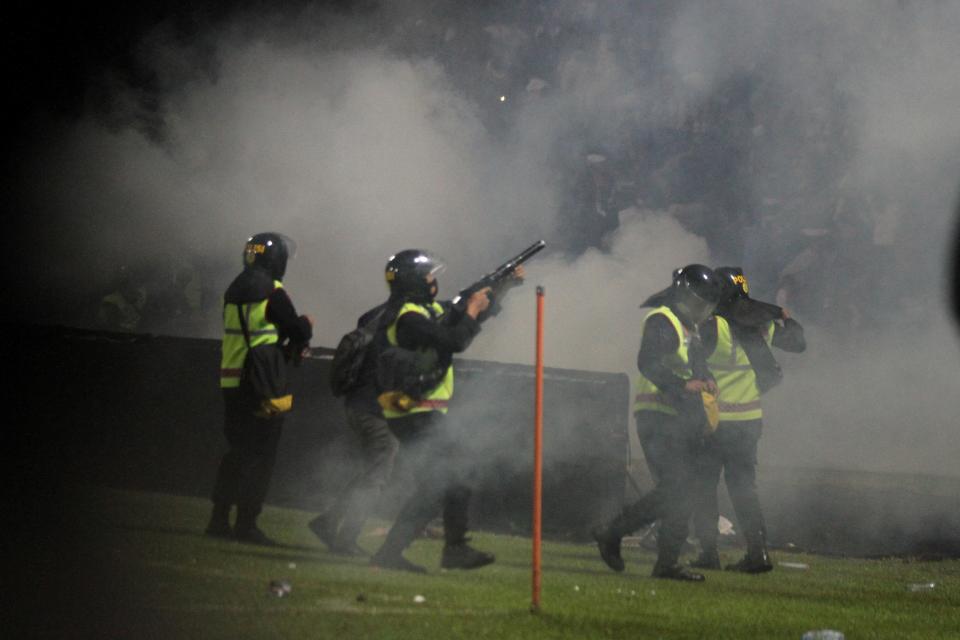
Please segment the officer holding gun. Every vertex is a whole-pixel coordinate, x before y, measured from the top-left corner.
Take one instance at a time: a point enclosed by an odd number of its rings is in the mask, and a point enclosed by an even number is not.
[[[384,272],[392,295],[399,305],[385,331],[386,346],[395,352],[426,356],[431,370],[417,376],[425,388],[413,395],[382,379],[379,400],[391,430],[400,442],[401,455],[414,471],[416,488],[401,510],[384,543],[371,559],[371,565],[425,574],[426,569],[405,559],[403,552],[436,514],[442,510],[445,542],[441,560],[442,568],[475,569],[494,562],[494,555],[467,545],[468,510],[471,491],[466,481],[467,467],[460,445],[444,423],[454,388],[453,354],[463,352],[479,332],[481,321],[490,313],[492,296],[522,282],[524,271],[521,263],[544,247],[541,242],[463,292],[455,301],[441,303],[435,300],[438,290],[437,276],[445,267],[432,253],[416,249],[401,251],[389,259]]]

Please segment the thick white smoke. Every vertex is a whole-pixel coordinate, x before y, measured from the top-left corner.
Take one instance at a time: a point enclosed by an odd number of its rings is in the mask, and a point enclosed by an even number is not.
[[[577,154],[594,142],[613,146],[630,127],[642,130],[695,117],[704,99],[729,79],[748,73],[768,79],[749,99],[759,123],[751,132],[748,188],[757,202],[788,202],[798,228],[825,226],[835,203],[796,198],[793,188],[828,181],[888,203],[858,214],[874,225],[874,242],[892,248],[897,281],[866,280],[871,295],[891,302],[909,320],[881,333],[864,327],[854,348],[838,348],[828,328],[811,327],[809,353],[785,360],[786,380],[770,397],[764,462],[947,473],[952,401],[958,393],[955,338],[944,326],[941,278],[960,162],[960,65],[960,5],[954,2],[726,0],[677,3],[651,15],[664,29],[633,48],[619,47],[607,29],[629,11],[609,4],[564,2],[545,12],[546,27],[574,22],[584,35],[557,53],[554,82],[544,90],[511,94],[508,133],[493,135],[464,79],[451,77],[442,54],[406,55],[397,43],[367,46],[336,34],[363,34],[379,16],[401,23],[406,10],[419,17],[416,3],[344,23],[306,10],[297,29],[254,16],[198,37],[202,47],[153,35],[143,52],[161,81],[156,131],[142,125],[136,91],[117,87],[111,120],[89,118],[62,130],[35,165],[41,211],[58,211],[42,244],[47,254],[76,257],[48,275],[53,287],[78,284],[77,264],[106,279],[116,264],[140,256],[167,261],[191,253],[217,256],[223,288],[238,267],[242,241],[252,232],[276,228],[298,239],[299,251],[286,282],[300,309],[317,317],[315,344],[333,345],[361,312],[384,299],[382,268],[388,255],[406,247],[427,247],[448,260],[441,287],[446,296],[541,236],[551,242],[566,232],[558,216],[565,185],[557,183],[557,153]],[[706,243],[663,212],[647,211],[642,203],[623,214],[619,230],[606,240],[606,252],[590,250],[573,262],[556,255],[537,258],[529,267],[529,286],[511,293],[504,314],[489,323],[468,356],[531,363],[533,359],[533,283],[547,287],[547,365],[633,373],[643,313],[636,305],[686,262],[747,262],[747,255],[709,256]],[[677,81],[653,84],[623,52],[653,50]],[[842,132],[792,131],[783,113],[813,114],[807,121],[829,123],[839,107],[847,124]],[[773,282],[788,258],[778,255],[748,264]],[[448,15],[444,41],[455,44],[466,30]],[[847,276],[838,271],[816,286],[830,288]],[[483,12],[469,12],[469,20],[484,24]],[[743,234],[738,226],[710,233]],[[510,30],[490,28],[489,38]]]

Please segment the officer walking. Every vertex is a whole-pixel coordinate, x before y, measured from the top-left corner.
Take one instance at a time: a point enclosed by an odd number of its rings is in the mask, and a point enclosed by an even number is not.
[[[269,545],[276,544],[258,528],[256,521],[267,493],[283,423],[283,413],[264,415],[257,400],[240,382],[248,349],[266,344],[288,345],[297,353],[306,347],[312,335],[312,318],[298,314],[282,283],[288,260],[295,255],[295,243],[281,233],[257,233],[247,240],[243,253],[244,268],[224,293],[224,326],[220,380],[225,406],[224,430],[229,447],[218,468],[213,494],[213,511],[205,533],[212,536],[229,537],[254,544]],[[231,529],[228,515],[235,504],[237,508],[235,526]]]
[[[413,494],[402,507],[382,546],[371,559],[371,564],[378,567],[424,573],[426,569],[407,560],[402,553],[442,507],[445,543],[441,561],[442,568],[474,569],[494,562],[494,555],[473,548],[467,544],[468,509],[471,492],[466,482],[467,468],[460,445],[445,423],[454,384],[453,354],[464,351],[479,332],[482,315],[491,305],[489,287],[471,294],[462,310],[448,302],[440,303],[435,300],[438,290],[437,276],[445,266],[426,250],[403,250],[389,259],[384,272],[392,297],[399,306],[392,314],[385,332],[386,341],[389,346],[436,355],[435,365],[423,375],[431,380],[429,388],[416,399],[400,391],[386,390],[379,399],[390,428],[399,440],[404,463],[413,469],[416,486]],[[523,269],[519,266],[514,274],[517,280],[522,279]]]
[[[770,351],[770,346],[794,353],[805,351],[803,328],[784,309],[749,298],[749,283],[739,267],[721,267],[715,270],[723,285],[722,299],[713,317],[700,327],[705,351],[710,354],[706,362],[718,385],[719,425],[706,439],[697,464],[696,495],[694,505],[694,529],[701,546],[701,554],[690,566],[705,569],[719,569],[717,484],[722,470],[736,516],[747,545],[747,552],[743,558],[725,569],[749,573],[763,573],[773,569],[766,546],[766,529],[756,486],[757,448],[762,429],[761,393],[778,383],[781,377],[780,370]]]
[[[362,466],[354,477],[338,495],[332,507],[312,520],[308,526],[334,554],[348,556],[368,555],[357,543],[362,527],[391,476],[400,443],[390,430],[378,400],[379,393],[376,380],[377,357],[386,340],[384,320],[391,321],[405,302],[399,293],[392,293],[388,301],[364,313],[357,321],[357,328],[367,327],[374,332],[374,338],[366,348],[356,381],[345,393],[344,403],[347,425],[358,437],[362,455]]]
[[[704,575],[690,571],[679,563],[679,555],[687,534],[692,486],[694,458],[702,440],[706,426],[703,393],[715,391],[715,384],[708,372],[697,326],[710,316],[720,297],[720,282],[711,269],[698,263],[675,270],[671,286],[648,299],[642,306],[655,307],[646,315],[638,360],[640,374],[637,379],[634,409],[639,438],[656,487],[635,503],[626,507],[609,523],[592,531],[602,558],[612,570],[624,571],[621,549],[622,536],[660,519],[660,528],[657,540],[658,554],[652,577],[688,581],[704,581]]]

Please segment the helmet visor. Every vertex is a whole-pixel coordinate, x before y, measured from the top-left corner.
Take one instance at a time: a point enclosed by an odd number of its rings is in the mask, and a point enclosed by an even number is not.
[[[692,323],[698,324],[707,319],[716,307],[716,302],[706,300],[698,295],[696,292],[689,288],[682,289],[677,301],[677,306]]]
[[[284,234],[276,233],[277,241],[283,244],[286,251],[287,259],[292,260],[296,257],[297,249],[297,243],[291,238]]]
[[[431,275],[435,277],[439,276],[446,268],[445,262],[435,255],[428,252],[423,252],[414,258],[414,263],[416,266],[416,271],[422,273],[424,277]]]

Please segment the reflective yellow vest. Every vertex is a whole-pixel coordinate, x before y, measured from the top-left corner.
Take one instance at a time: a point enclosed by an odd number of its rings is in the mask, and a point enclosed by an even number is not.
[[[654,314],[660,314],[666,317],[674,327],[677,333],[679,346],[676,352],[666,357],[664,364],[670,368],[673,373],[685,380],[689,380],[692,376],[689,360],[688,352],[690,341],[690,333],[682,324],[678,317],[666,306],[661,306],[648,313],[644,321],[644,325]],[[636,378],[634,411],[656,411],[676,416],[678,412],[665,401],[658,387],[651,381],[641,374]]]
[[[224,334],[222,342],[222,352],[220,374],[220,388],[239,388],[244,363],[248,349],[238,313],[238,305],[230,303],[224,305]],[[267,321],[266,316],[268,298],[241,306],[249,333],[251,347],[279,342],[277,326]],[[283,288],[282,282],[274,280],[274,288]]]
[[[400,403],[407,405],[410,409],[402,410],[397,409],[395,402],[393,408],[384,407],[384,418],[397,418],[416,413],[431,411],[439,411],[447,414],[449,401],[453,395],[454,383],[453,367],[452,363],[447,369],[441,382],[420,400],[413,400],[407,397],[407,402]],[[396,326],[399,319],[406,313],[417,313],[426,317],[438,319],[444,315],[444,308],[437,302],[430,303],[433,313],[432,317],[429,309],[426,306],[407,301],[400,309],[396,317],[387,330],[387,340],[393,346],[398,346],[396,334]]]
[[[723,318],[716,315],[717,333],[717,344],[714,351],[707,360],[708,367],[714,375],[719,389],[718,401],[721,422],[733,422],[762,419],[760,393],[756,383],[756,374],[742,346],[734,338],[728,322]],[[775,323],[771,322],[763,334],[768,346],[772,341]]]

